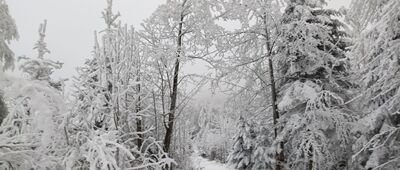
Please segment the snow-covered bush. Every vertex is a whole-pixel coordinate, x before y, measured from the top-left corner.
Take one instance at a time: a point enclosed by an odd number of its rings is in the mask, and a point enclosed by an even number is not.
[[[197,129],[195,129],[196,133],[194,137],[194,144],[199,150],[199,152],[205,154],[206,157],[211,160],[216,160],[223,163],[227,161],[228,155],[233,142],[233,137],[235,130],[233,127],[236,121],[233,119],[234,115],[227,110],[223,109],[214,108],[206,105],[206,106],[201,107],[196,119],[195,122]]]
[[[55,169],[61,165],[61,159],[66,151],[67,140],[64,128],[66,110],[63,96],[60,91],[48,85],[47,82],[39,81],[34,81],[4,77],[0,86],[4,87],[5,91],[4,95],[9,111],[6,117],[0,127],[0,162],[9,166],[9,168],[13,167],[19,169],[47,169],[45,168]]]

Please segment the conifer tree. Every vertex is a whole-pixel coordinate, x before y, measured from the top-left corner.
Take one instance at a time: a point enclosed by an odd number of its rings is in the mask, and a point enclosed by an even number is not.
[[[4,162],[7,168],[28,169],[56,169],[62,166],[61,157],[67,152],[66,147],[68,142],[68,138],[63,125],[66,111],[65,102],[60,86],[53,84],[50,78],[53,69],[59,69],[61,64],[44,58],[44,54],[48,51],[44,40],[46,23],[40,25],[39,33],[41,38],[35,46],[39,50],[39,55],[37,59],[25,58],[26,62],[21,65],[21,69],[30,76],[30,80],[18,79],[14,80],[7,77],[1,77],[1,84],[5,91],[4,95],[10,110],[0,127],[0,145],[8,147],[0,149],[0,162]]]
[[[2,72],[8,69],[13,68],[14,68],[14,54],[12,50],[8,46],[11,40],[19,39],[18,38],[18,34],[16,25],[14,20],[10,14],[9,13],[8,5],[6,4],[5,0],[0,0],[0,33],[1,31],[0,38],[0,76],[4,76]],[[4,103],[3,94],[0,89],[0,126],[2,121],[6,116],[7,114],[7,107],[5,101]]]
[[[248,170],[252,169],[254,162],[252,156],[252,155],[254,151],[254,140],[256,136],[255,135],[253,127],[247,123],[243,117],[241,116],[239,119],[239,131],[235,139],[232,152],[229,156],[228,161],[229,163],[235,165],[233,166],[239,170]]]
[[[290,0],[283,15],[283,33],[285,38],[281,52],[279,74],[282,78],[279,82],[282,89],[281,98],[278,107],[284,115],[281,121],[284,125],[278,141],[285,141],[285,151],[287,155],[288,169],[324,169],[339,168],[346,165],[350,154],[347,148],[350,144],[350,123],[354,117],[348,110],[345,101],[350,98],[347,90],[351,88],[351,83],[347,80],[348,72],[348,64],[346,54],[346,35],[340,28],[344,25],[338,20],[332,18],[340,14],[333,10],[323,9],[324,0]]]
[[[357,127],[354,131],[358,137],[357,141],[353,147],[355,153],[353,157],[353,169],[398,169],[400,161],[399,147],[400,117],[400,86],[399,82],[400,60],[400,2],[395,0],[379,1],[374,1],[368,0],[364,1],[354,0],[347,16],[347,19],[351,25],[358,25],[359,30],[355,40],[355,44],[352,50],[352,58],[355,62],[354,67],[355,76],[361,77],[358,82],[360,85],[359,97],[355,103],[355,109],[360,110],[362,118],[357,123]]]
[[[24,60],[24,62],[20,65],[20,69],[29,76],[30,79],[33,80],[45,81],[49,83],[50,85],[59,90],[62,90],[63,81],[65,81],[66,80],[56,81],[52,80],[50,76],[54,71],[54,70],[61,69],[63,64],[57,61],[54,61],[50,59],[45,58],[45,54],[50,53],[50,52],[47,47],[47,45],[44,39],[46,35],[46,30],[47,22],[45,19],[44,23],[40,24],[39,31],[39,39],[35,44],[34,49],[36,49],[38,53],[37,58],[21,57],[19,57],[19,60]]]
[[[5,0],[0,0],[0,33],[1,31],[0,38],[0,67],[1,71],[8,70],[6,69],[14,68],[14,54],[12,50],[8,46],[11,40],[12,40],[18,39],[18,34],[16,25],[14,20],[10,14],[9,13],[8,5],[6,4]]]

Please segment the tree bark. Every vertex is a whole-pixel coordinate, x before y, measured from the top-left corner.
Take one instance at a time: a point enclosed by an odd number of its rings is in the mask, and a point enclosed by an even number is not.
[[[154,116],[155,132],[155,137],[157,141],[159,140],[159,136],[158,125],[157,110],[156,103],[156,99],[154,91],[152,92],[153,104]]]
[[[136,123],[136,127],[137,125],[136,131],[140,133],[138,134],[139,138],[137,142],[138,149],[139,147],[140,149],[143,143],[143,134],[140,132],[143,132],[143,117],[139,115],[137,115],[138,117]],[[138,82],[137,87],[137,91],[138,97],[136,105],[136,112],[137,114],[140,113],[141,109],[141,92],[140,75],[140,71],[138,71],[137,76],[138,76],[137,79]]]
[[[0,125],[1,125],[3,120],[4,120],[8,113],[6,104],[3,99],[3,97],[1,91],[0,92]]]
[[[313,170],[313,150],[312,146],[309,150],[308,157],[309,161],[308,159],[308,170]]]
[[[274,131],[274,135],[275,139],[277,138],[278,134],[278,130],[277,126],[279,117],[279,113],[277,107],[277,93],[275,85],[275,81],[273,71],[274,71],[271,56],[270,56],[268,60],[269,64],[269,69],[271,86],[271,93],[272,105],[273,115]],[[284,161],[284,154],[283,150],[284,148],[284,144],[283,142],[279,142],[279,144],[278,148],[276,152],[276,170],[281,170],[283,169],[283,165],[282,164]]]
[[[170,107],[168,116],[168,120],[166,130],[166,134],[164,140],[164,148],[165,152],[169,152],[173,134],[173,129],[175,118],[177,95],[178,80],[179,74],[180,60],[182,48],[182,39],[183,35],[182,33],[183,21],[184,17],[181,13],[180,21],[178,29],[177,48],[177,55],[175,60],[174,69],[174,75],[173,79],[172,92],[170,97],[171,99]]]
[[[269,73],[270,84],[271,96],[272,108],[273,114],[274,134],[275,139],[277,138],[278,134],[278,130],[277,126],[279,117],[279,113],[277,107],[277,92],[275,84],[274,70],[272,56],[272,49],[270,39],[271,39],[267,25],[267,16],[265,12],[264,14],[264,19],[263,17],[264,22],[266,43],[267,49]],[[280,141],[277,150],[275,154],[276,163],[275,170],[281,170],[283,169],[284,155],[283,148],[284,150],[284,143]]]

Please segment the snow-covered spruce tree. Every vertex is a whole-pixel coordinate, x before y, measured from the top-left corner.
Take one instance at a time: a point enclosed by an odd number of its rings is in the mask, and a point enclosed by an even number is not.
[[[400,2],[395,0],[376,1],[368,0],[364,1],[354,0],[349,11],[348,16],[352,25],[360,25],[359,30],[359,34],[355,40],[355,45],[352,50],[352,56],[354,61],[356,61],[354,69],[357,77],[361,77],[359,83],[361,87],[360,91],[360,95],[356,102],[363,117],[357,123],[358,127],[354,131],[359,138],[353,147],[355,153],[353,157],[353,169],[400,169],[400,140],[399,136],[400,130],[400,47]]]
[[[63,63],[49,59],[45,59],[45,54],[51,52],[47,49],[47,45],[44,39],[46,35],[46,30],[47,22],[45,19],[44,23],[40,24],[39,31],[39,39],[36,43],[34,47],[38,52],[37,58],[21,57],[20,56],[18,60],[24,60],[24,62],[20,64],[20,69],[25,73],[28,75],[29,79],[34,80],[44,81],[48,82],[51,86],[59,90],[62,90],[63,86],[63,82],[64,80],[59,81],[55,81],[51,79],[50,75],[57,69],[61,69]]]
[[[269,93],[265,93],[261,95],[257,96],[257,92],[258,93],[264,89],[263,88],[257,89],[252,89],[254,90],[247,93],[243,93],[235,98],[237,98],[235,102],[231,103],[229,101],[229,106],[232,111],[231,114],[233,113],[237,115],[244,113],[247,113],[244,116],[253,128],[255,136],[252,140],[254,145],[253,149],[251,162],[252,166],[252,170],[256,170],[273,169],[277,167],[276,159],[276,155],[277,147],[273,142],[275,138],[273,118],[271,114],[272,110],[270,106],[266,105],[266,100],[270,99]],[[265,115],[266,112],[270,114]]]
[[[9,45],[10,41],[18,38],[18,34],[16,25],[14,19],[10,16],[8,6],[5,1],[6,0],[0,0],[0,33],[1,31],[0,38],[0,67],[1,71],[14,67],[14,54],[12,50],[10,49],[8,45]]]
[[[39,75],[46,75],[47,79],[41,79],[39,77],[33,77],[29,80],[15,79],[5,76],[0,78],[0,87],[5,89],[4,97],[9,107],[9,112],[0,127],[0,161],[7,169],[11,168],[22,169],[56,169],[61,167],[62,157],[66,152],[66,146],[68,142],[64,127],[64,118],[66,111],[64,97],[59,88],[55,88],[49,84],[49,78],[52,72],[42,72],[46,65],[40,65],[44,63],[33,59],[30,59],[21,66],[23,72],[32,75],[31,73],[42,73]],[[39,32],[41,34],[39,42],[43,44],[44,33],[45,25],[41,25]],[[40,50],[45,48],[45,46],[35,46]],[[35,66],[28,68],[29,63]]]
[[[248,90],[241,92],[233,97],[223,106],[230,110],[230,114],[237,120],[238,120],[237,116],[243,113],[247,113],[242,117],[245,117],[248,122],[251,122],[251,124],[254,128],[254,132],[256,137],[253,139],[254,147],[252,154],[252,170],[274,169],[277,165],[275,161],[276,150],[276,146],[272,143],[275,137],[274,132],[273,118],[271,114],[272,112],[270,106],[266,105],[266,100],[268,101],[270,98],[269,93],[263,92],[265,89],[259,86],[252,85],[254,89],[249,88]],[[236,127],[231,124],[230,127]]]
[[[14,54],[12,50],[7,46],[10,42],[10,41],[18,38],[18,34],[16,26],[14,19],[10,16],[8,6],[5,1],[6,0],[0,0],[0,33],[1,31],[0,38],[0,76],[4,76],[2,72],[7,69],[12,68],[14,68]],[[7,112],[7,107],[4,101],[2,92],[0,89],[0,109],[0,126],[4,117],[6,116]]]
[[[350,153],[349,147],[351,143],[350,130],[350,123],[354,118],[345,103],[349,98],[348,90],[353,86],[347,79],[348,73],[348,64],[346,54],[346,35],[341,29],[343,24],[332,17],[340,14],[333,10],[323,9],[324,0],[289,0],[282,19],[284,40],[282,44],[279,70],[281,98],[278,107],[283,115],[281,121],[283,128],[277,141],[284,141],[287,168],[294,169],[341,169],[348,164]]]
[[[248,170],[252,169],[254,162],[252,157],[254,148],[255,135],[253,127],[249,124],[246,121],[242,116],[240,116],[238,126],[239,124],[239,131],[236,137],[235,136],[235,141],[233,146],[233,150],[230,154],[228,160],[229,163],[235,165],[233,166],[239,170]]]
[[[148,55],[152,58],[154,78],[153,82],[156,86],[155,91],[157,95],[156,99],[161,106],[156,106],[161,113],[160,115],[165,115],[163,125],[165,127],[164,144],[165,150],[174,158],[174,154],[172,148],[174,144],[173,142],[175,125],[175,121],[178,115],[197,90],[195,89],[184,90],[185,85],[192,84],[198,88],[199,81],[193,81],[193,76],[185,74],[181,71],[181,66],[191,59],[200,59],[214,52],[210,49],[215,39],[208,37],[221,28],[214,23],[213,16],[211,12],[211,1],[181,0],[169,0],[155,11],[149,19],[145,20],[141,34],[142,39],[148,49]],[[181,147],[178,143],[176,146]]]
[[[88,169],[161,169],[172,162],[164,152],[161,144],[153,138],[146,136],[152,129],[138,129],[137,120],[146,117],[148,113],[148,107],[145,102],[148,96],[139,76],[143,74],[138,68],[140,67],[138,41],[136,32],[131,28],[116,23],[119,14],[115,15],[112,11],[112,1],[108,0],[108,6],[103,13],[103,17],[106,23],[107,27],[103,32],[100,41],[96,38],[93,54],[93,58],[88,60],[83,67],[79,68],[79,76],[76,80],[75,106],[72,110],[69,118],[70,122],[68,130],[71,140],[71,147],[64,160],[66,168],[77,169],[81,168]]]

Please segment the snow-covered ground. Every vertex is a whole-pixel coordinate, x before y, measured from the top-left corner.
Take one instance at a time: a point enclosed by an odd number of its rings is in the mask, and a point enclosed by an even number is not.
[[[235,169],[228,166],[214,161],[210,161],[198,155],[193,155],[191,158],[194,166],[195,168],[195,170],[233,170]]]
[[[192,154],[191,158],[193,165],[195,168],[195,170],[235,170],[234,168],[227,166],[229,165],[222,164],[218,162],[214,161],[211,161],[207,159],[200,156],[198,152],[198,151],[194,150],[196,151]]]

